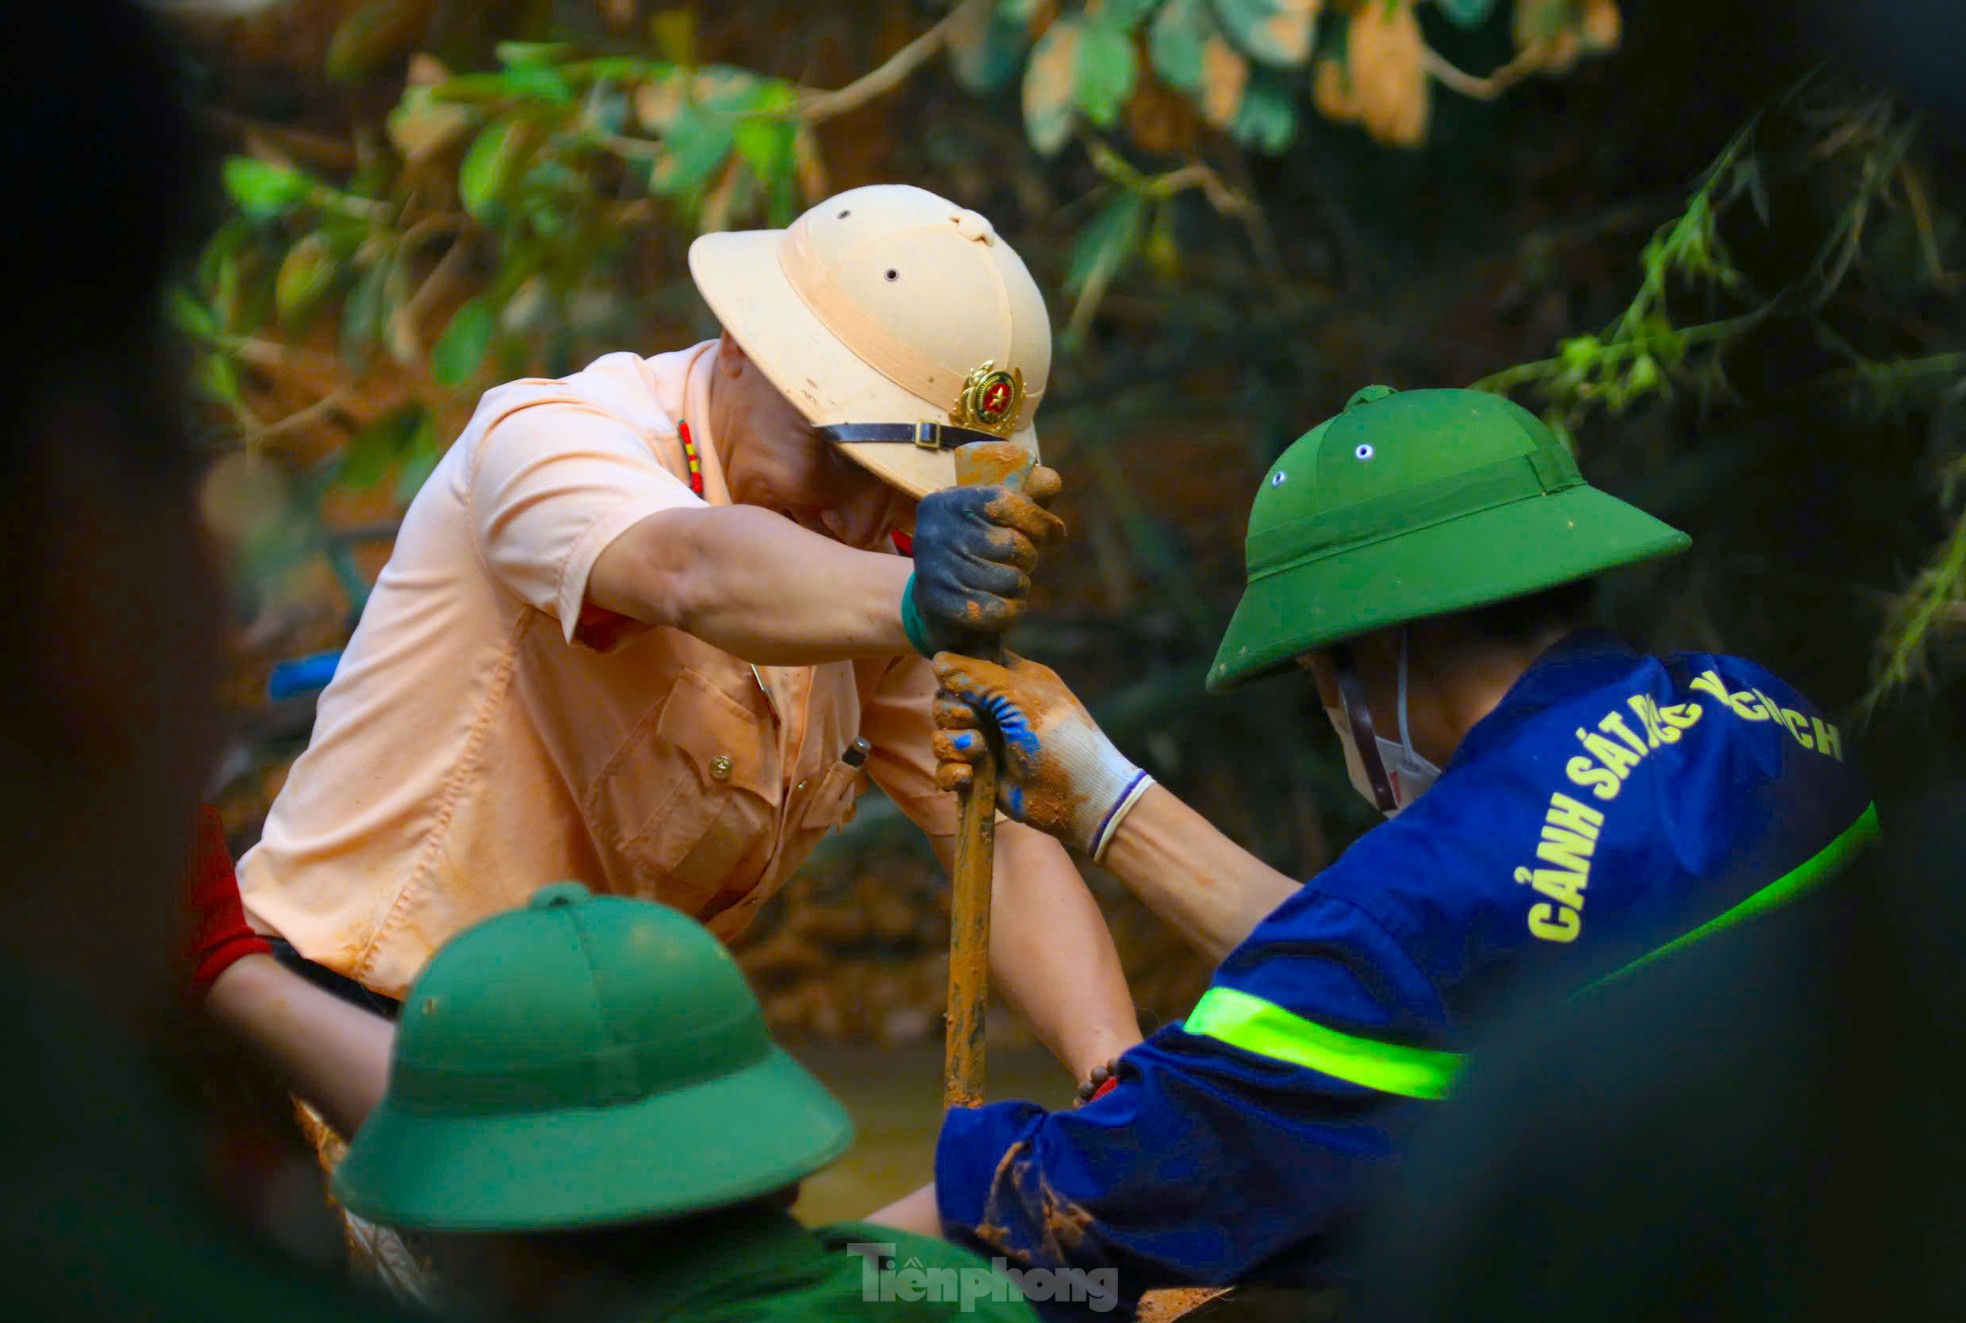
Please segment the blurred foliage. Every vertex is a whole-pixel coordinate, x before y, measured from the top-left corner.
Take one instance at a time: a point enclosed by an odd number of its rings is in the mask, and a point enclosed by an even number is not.
[[[211,404],[206,514],[234,552],[243,655],[232,697],[251,717],[231,814],[242,829],[277,790],[301,715],[263,705],[266,661],[343,641],[406,506],[485,388],[519,374],[561,375],[610,350],[679,348],[716,331],[687,279],[687,243],[703,230],[780,223],[829,192],[886,179],[919,183],[989,215],[1034,269],[1062,331],[1042,425],[1075,541],[1040,576],[1041,611],[1014,644],[1059,666],[1129,751],[1259,855],[1304,875],[1373,819],[1347,787],[1313,699],[1285,681],[1207,698],[1199,680],[1242,582],[1240,535],[1253,486],[1276,452],[1371,379],[1409,386],[1473,382],[1518,394],[1564,431],[1595,479],[1694,532],[1694,553],[1608,584],[1612,620],[1645,644],[1722,647],[1758,656],[1829,705],[1870,713],[1863,748],[1888,788],[1932,775],[1966,739],[1966,711],[1945,695],[1966,603],[1958,409],[1966,352],[1957,162],[1886,101],[1765,52],[1766,11],[1724,28],[1708,6],[1619,8],[1609,0],[738,0],[682,5],[646,0],[290,0],[190,25],[229,205],[175,303]],[[934,987],[936,871],[891,814],[871,804],[759,925],[759,975],[782,1023],[895,1037],[920,1019],[868,1019],[886,981],[807,992],[796,971],[859,967]],[[1197,968],[1108,880],[1096,878],[1149,1018],[1182,1012]]]
[[[411,399],[370,419],[347,441],[328,483],[366,491],[393,475],[405,500],[435,460],[448,404],[522,370],[559,374],[644,332],[687,235],[746,223],[781,224],[831,190],[816,127],[881,96],[939,55],[963,86],[987,96],[1021,77],[1024,130],[1038,154],[1052,156],[1079,133],[1106,183],[1087,201],[1061,287],[1074,301],[1067,335],[1080,339],[1117,273],[1141,254],[1164,275],[1182,261],[1174,201],[1195,188],[1273,247],[1255,202],[1230,188],[1195,151],[1208,132],[1271,154],[1293,143],[1302,102],[1363,125],[1380,141],[1413,146],[1426,137],[1431,79],[1452,76],[1482,96],[1529,70],[1564,70],[1581,52],[1614,46],[1620,25],[1613,0],[1522,0],[1513,13],[1515,60],[1485,83],[1462,76],[1426,45],[1410,0],[1326,6],[1319,0],[1093,0],[1069,7],[1026,0],[965,0],[848,88],[828,92],[731,66],[699,61],[694,10],[653,13],[645,33],[603,33],[590,42],[500,39],[502,20],[530,38],[559,34],[561,22],[485,7],[473,32],[444,30],[438,7],[413,0],[367,0],[336,23],[325,58],[330,85],[403,66],[395,104],[354,108],[325,172],[266,136],[226,162],[222,178],[234,213],[214,234],[178,307],[180,324],[209,347],[199,380],[251,441],[315,418],[262,419],[249,398],[247,375],[274,367],[262,338],[334,348],[348,383],[363,383],[384,360],[417,377]],[[1144,173],[1091,131],[1111,131],[1146,153],[1196,157],[1168,172]],[[1492,20],[1493,0],[1442,0],[1437,9],[1452,24],[1474,28]],[[491,66],[453,72],[424,46],[488,50]]]
[[[1618,415],[1653,404],[1670,407],[1679,393],[1706,420],[1750,404],[1729,378],[1729,363],[1753,358],[1769,344],[1807,340],[1813,352],[1792,357],[1781,388],[1807,407],[1896,423],[1917,408],[1947,408],[1966,394],[1966,354],[1906,354],[1905,324],[1921,303],[1944,307],[1966,277],[1947,269],[1940,252],[1959,231],[1956,215],[1934,213],[1924,169],[1913,153],[1917,126],[1884,98],[1849,102],[1814,76],[1736,135],[1705,174],[1680,215],[1660,227],[1640,253],[1640,283],[1634,299],[1603,332],[1567,338],[1553,357],[1516,365],[1473,384],[1494,391],[1528,386],[1544,401],[1546,421],[1568,438],[1594,409]],[[1937,632],[1966,597],[1966,514],[1955,493],[1966,462],[1959,438],[1946,427],[1939,454],[1904,454],[1904,468],[1935,472],[1939,481],[1920,504],[1927,519],[1952,523],[1952,529],[1889,607],[1875,646],[1878,665],[1860,707],[1868,714],[1906,683],[1930,680],[1929,653]],[[1774,207],[1793,202],[1799,188],[1818,189],[1829,180],[1835,188],[1804,218],[1814,240],[1783,267],[1746,272],[1731,254],[1729,241],[1765,252]],[[1689,435],[1682,459],[1705,447]]]

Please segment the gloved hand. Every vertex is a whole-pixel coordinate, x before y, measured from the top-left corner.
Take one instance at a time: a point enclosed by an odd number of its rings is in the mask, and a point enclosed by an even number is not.
[[[986,716],[1002,736],[1003,767],[998,784],[999,807],[1009,816],[1085,850],[1097,862],[1126,814],[1154,780],[1119,753],[1059,677],[1045,666],[1007,653],[1005,666],[948,652],[933,659],[943,689],[935,704],[937,779],[946,790],[968,785],[976,762],[989,755],[982,718]]]
[[[190,935],[185,954],[193,995],[201,998],[226,969],[246,955],[271,953],[270,945],[247,925],[234,867],[226,843],[222,821],[214,807],[200,806],[197,839],[186,895]]]
[[[913,540],[914,571],[902,604],[902,621],[911,643],[926,656],[942,651],[966,651],[1007,631],[1023,615],[1040,551],[1062,539],[1065,525],[1046,508],[1062,486],[1056,471],[1039,465],[1030,472],[1023,492],[1001,485],[946,488],[926,495],[918,505]]]

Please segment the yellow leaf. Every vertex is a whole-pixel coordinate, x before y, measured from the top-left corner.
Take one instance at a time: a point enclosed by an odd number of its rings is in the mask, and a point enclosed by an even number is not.
[[[1621,41],[1621,15],[1615,0],[1589,0],[1582,22],[1583,40],[1586,47],[1594,53],[1614,50]]]
[[[686,8],[675,8],[658,11],[650,19],[651,36],[663,59],[676,64],[692,67],[696,62],[696,27],[694,10]]]
[[[1582,42],[1576,29],[1567,29],[1545,41],[1540,67],[1547,72],[1555,74],[1566,73],[1575,65],[1582,51]]]
[[[432,86],[445,81],[451,77],[450,71],[435,57],[427,53],[419,52],[411,57],[406,73],[406,85],[414,87]]]
[[[1518,48],[1526,48],[1538,42],[1552,40],[1560,33],[1571,27],[1574,20],[1572,0],[1515,0],[1513,27],[1515,42]]]
[[[1429,80],[1423,64],[1424,40],[1411,3],[1399,3],[1395,8],[1373,2],[1353,15],[1348,33],[1347,64],[1353,106],[1362,125],[1379,141],[1404,146],[1416,146],[1425,140],[1430,113]]]
[[[409,163],[417,162],[444,150],[462,138],[478,120],[478,114],[468,106],[434,100],[413,86],[386,121],[386,132],[393,146]]]
[[[637,121],[645,131],[653,133],[666,133],[680,114],[685,104],[684,89],[680,79],[664,79],[641,84],[633,93],[633,103]]]
[[[1288,67],[1298,67],[1310,56],[1322,0],[1284,0],[1278,5],[1277,12],[1265,22],[1262,29],[1270,44],[1287,58],[1283,61]]]
[[[1314,77],[1313,98],[1316,109],[1327,118],[1341,123],[1357,119],[1356,109],[1351,102],[1345,72],[1338,60],[1326,58],[1319,61]]]
[[[1225,127],[1233,120],[1240,106],[1248,78],[1248,65],[1246,60],[1222,34],[1215,32],[1209,38],[1203,48],[1202,106],[1205,117],[1215,127]]]
[[[1037,44],[1027,65],[1022,88],[1022,102],[1027,136],[1040,154],[1049,155],[1059,150],[1069,136],[1073,119],[1073,95],[1076,83],[1081,24],[1068,16],[1055,22]]]
[[[198,504],[206,525],[219,538],[229,543],[242,543],[281,519],[287,511],[288,490],[284,475],[274,462],[250,451],[241,450],[220,458],[206,473],[199,487]]]

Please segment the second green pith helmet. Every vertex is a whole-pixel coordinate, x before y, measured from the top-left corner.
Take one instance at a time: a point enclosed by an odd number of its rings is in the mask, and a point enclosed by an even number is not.
[[[1248,583],[1207,679],[1208,689],[1219,691],[1283,668],[1308,651],[1391,626],[1516,598],[1691,546],[1689,536],[1586,484],[1567,450],[1538,418],[1506,399],[1474,390],[1438,389],[1401,392],[1375,385],[1359,391],[1342,411],[1293,443],[1266,476],[1252,507],[1247,540]]]
[[[552,1230],[660,1219],[728,1205],[783,1188],[825,1166],[850,1145],[851,1123],[831,1093],[772,1042],[756,999],[723,945],[692,919],[658,904],[591,895],[576,883],[542,889],[527,908],[495,916],[461,933],[434,956],[403,1004],[387,1097],[364,1124],[334,1176],[334,1195],[358,1216],[400,1228],[461,1232]]]

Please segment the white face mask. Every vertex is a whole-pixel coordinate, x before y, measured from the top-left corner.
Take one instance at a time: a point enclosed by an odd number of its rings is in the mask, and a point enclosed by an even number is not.
[[[1401,738],[1398,744],[1374,734],[1378,754],[1392,789],[1397,806],[1385,815],[1392,818],[1431,787],[1440,775],[1440,769],[1418,753],[1412,746],[1408,721],[1408,644],[1406,632],[1402,629],[1398,673],[1398,720]],[[1376,807],[1378,803],[1352,733],[1353,728],[1341,695],[1341,707],[1324,709],[1339,737],[1344,750],[1349,780],[1356,791]]]

